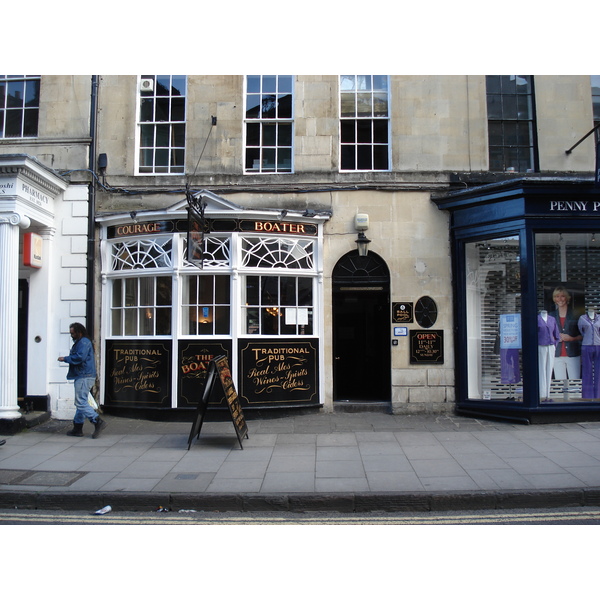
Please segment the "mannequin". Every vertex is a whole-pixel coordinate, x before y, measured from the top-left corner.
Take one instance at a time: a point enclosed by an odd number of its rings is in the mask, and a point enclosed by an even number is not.
[[[578,325],[580,331],[583,337],[581,351],[582,375],[582,398],[587,399],[596,399],[600,398],[600,317],[597,315],[595,307],[589,307],[587,313],[579,318]]]
[[[550,389],[556,346],[560,338],[560,332],[555,318],[549,315],[546,310],[541,310],[538,316],[538,356],[539,378],[539,392],[542,402],[551,402],[550,396]]]
[[[560,338],[556,348],[554,363],[554,379],[563,381],[563,392],[568,395],[569,390],[569,380],[573,379],[578,380],[581,376],[581,344],[582,336],[577,325],[577,319],[570,305],[571,301],[571,296],[568,290],[562,285],[554,289],[552,298],[557,310],[548,313],[556,319],[560,333]]]

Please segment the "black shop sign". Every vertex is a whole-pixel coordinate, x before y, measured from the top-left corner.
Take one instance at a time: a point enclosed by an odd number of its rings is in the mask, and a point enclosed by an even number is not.
[[[431,330],[414,330],[410,331],[410,364],[444,364],[444,334],[443,330]]]
[[[105,404],[113,406],[125,406],[157,408],[170,407],[171,383],[171,341],[142,340],[138,341],[129,341],[107,340],[106,345],[105,393]]]
[[[263,406],[274,405],[296,405],[315,404],[319,403],[318,352],[318,340],[277,340],[248,341],[240,343],[238,376],[239,396],[245,405]]]

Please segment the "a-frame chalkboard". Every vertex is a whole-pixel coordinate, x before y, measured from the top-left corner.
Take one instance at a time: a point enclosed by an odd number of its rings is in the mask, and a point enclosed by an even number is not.
[[[210,361],[205,382],[205,386],[198,407],[188,440],[188,451],[190,448],[194,437],[199,437],[211,393],[216,379],[219,379],[226,400],[241,449],[243,450],[242,439],[244,436],[248,438],[248,430],[240,403],[232,380],[231,373],[226,356],[219,356]]]

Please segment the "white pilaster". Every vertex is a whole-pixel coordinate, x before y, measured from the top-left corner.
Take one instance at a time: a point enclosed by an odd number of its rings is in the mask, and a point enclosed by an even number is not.
[[[18,404],[17,372],[18,350],[18,271],[19,249],[19,226],[26,229],[30,223],[29,219],[17,213],[0,213],[0,274],[0,419],[17,419],[21,417]]]

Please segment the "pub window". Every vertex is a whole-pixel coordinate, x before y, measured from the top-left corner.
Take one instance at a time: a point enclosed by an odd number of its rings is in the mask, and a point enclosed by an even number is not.
[[[203,268],[214,267],[214,268],[223,267],[229,267],[231,262],[231,238],[220,238],[211,236],[207,236],[203,238],[202,261]],[[187,249],[184,261],[184,267],[196,266],[187,260]]]
[[[38,127],[40,96],[40,85],[41,77],[37,75],[0,75],[0,138],[13,138],[34,137],[38,136]]]
[[[294,78],[289,75],[248,75],[246,79],[245,146],[245,173],[289,173],[293,171],[292,158],[292,151],[294,132],[293,112]]]
[[[185,167],[186,105],[186,91],[187,81],[186,76],[166,75],[142,75],[139,81],[139,88],[138,153],[138,174],[165,174],[184,173]]]
[[[277,268],[300,269],[314,269],[314,242],[308,239],[253,237],[247,237],[242,240],[242,266],[254,268]]]
[[[258,275],[247,275],[245,279],[245,303],[243,307],[243,315],[246,334],[279,335],[313,335],[313,278],[309,277]]]
[[[185,276],[182,280],[183,289],[182,304],[182,334],[187,335],[230,335],[230,275],[198,275],[196,276]]]
[[[172,297],[172,278],[168,276],[146,276],[144,277],[131,277],[112,280],[112,290],[110,307],[111,321],[111,334],[116,337],[123,336],[151,336],[170,335],[171,331]]]
[[[340,80],[340,167],[342,171],[388,171],[390,167],[390,155],[389,130],[390,124],[389,101],[389,77],[382,75],[341,75]]]
[[[115,242],[112,247],[112,270],[117,271],[137,269],[170,268],[172,264],[171,252],[172,244],[172,238],[168,238],[146,239]]]
[[[525,75],[510,75],[504,76],[495,75],[486,77],[489,156],[489,170],[500,172],[532,172],[536,170],[535,157],[535,134],[533,77]]]

